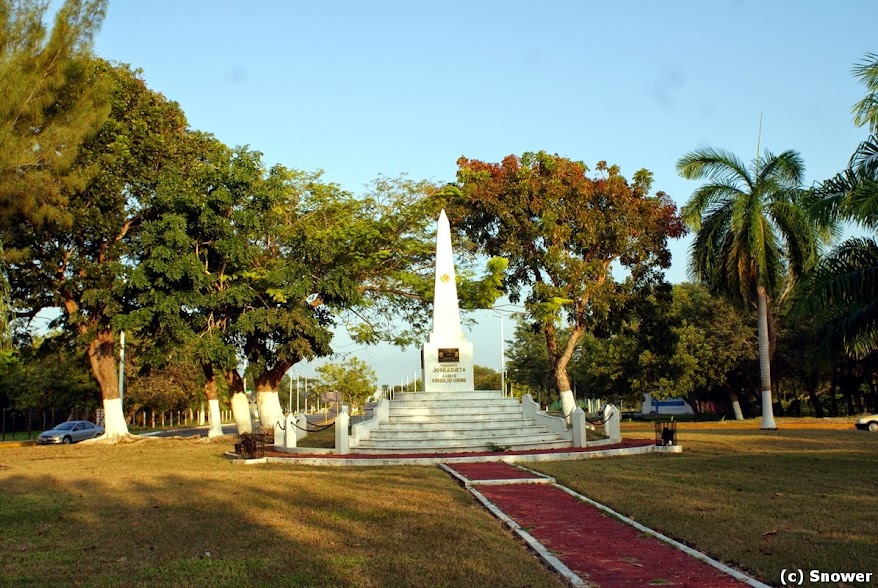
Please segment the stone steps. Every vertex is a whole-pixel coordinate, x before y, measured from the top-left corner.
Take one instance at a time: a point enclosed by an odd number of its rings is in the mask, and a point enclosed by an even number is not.
[[[452,428],[444,429],[439,427],[428,429],[399,429],[387,427],[372,433],[370,440],[382,439],[409,440],[416,442],[426,438],[439,440],[452,439],[487,438],[494,438],[510,436],[529,436],[550,434],[546,428],[531,424],[517,427],[508,425],[487,427],[477,429],[465,428]]]
[[[499,445],[506,445],[505,441],[510,440],[512,436],[497,435],[493,436],[477,435],[442,438],[435,437],[416,439],[385,439],[389,441],[393,441],[399,444],[403,440],[405,447],[413,449],[441,449],[447,447],[456,447],[464,445],[484,446],[493,443]],[[551,442],[557,440],[557,435],[545,432],[543,433],[514,435],[515,444],[525,444]],[[374,443],[386,440],[373,436],[368,441]]]
[[[572,442],[564,440],[537,442],[511,442],[507,440],[498,439],[496,440],[474,440],[470,442],[463,442],[444,444],[440,446],[435,445],[419,447],[413,447],[407,444],[392,444],[388,443],[374,444],[366,440],[362,441],[360,447],[357,448],[356,453],[375,454],[461,453],[494,451],[500,448],[521,451],[543,449],[563,449],[572,447]]]
[[[464,400],[468,401],[479,400],[495,400],[504,398],[499,390],[479,390],[477,391],[455,392],[399,392],[394,395],[394,403],[398,402],[403,403],[410,401],[443,402],[453,402],[457,400]],[[516,398],[506,398],[506,400],[517,402]]]
[[[448,407],[444,406],[434,407],[420,407],[403,410],[394,408],[391,404],[390,417],[391,422],[414,422],[444,419],[462,421],[470,420],[474,422],[492,421],[504,417],[513,418],[521,413],[520,407],[510,406],[485,407],[481,406],[471,407]]]
[[[475,430],[482,431],[488,434],[495,434],[500,431],[508,431],[512,433],[523,429],[528,430],[533,429],[545,433],[546,427],[535,424],[532,420],[516,421],[512,423],[489,421],[480,421],[478,427],[473,427],[473,421],[442,420],[444,421],[414,422],[386,422],[382,424],[381,431],[394,432],[402,432],[422,435],[427,434],[432,435],[439,432],[450,431],[454,432],[461,431],[465,432]]]
[[[478,408],[478,407],[491,408],[502,406],[511,407],[516,407],[520,406],[520,402],[514,398],[499,398],[495,399],[460,399],[438,400],[392,400],[392,406],[399,410],[408,410],[420,408],[453,407]]]
[[[467,391],[469,392],[398,393],[389,405],[388,419],[372,430],[367,439],[360,439],[352,451],[358,453],[384,453],[393,454],[416,453],[456,453],[493,451],[500,447],[518,450],[567,448],[572,446],[572,436],[568,438],[525,416],[520,402],[513,398],[504,398],[499,391]]]

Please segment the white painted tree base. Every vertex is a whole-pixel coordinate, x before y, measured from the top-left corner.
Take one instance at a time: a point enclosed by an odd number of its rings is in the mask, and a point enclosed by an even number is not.
[[[253,425],[250,413],[249,404],[246,394],[239,392],[232,395],[230,402],[237,430],[238,435],[253,433]]]
[[[735,419],[739,421],[743,421],[744,419],[740,404],[741,403],[737,400],[732,401],[732,406]]]
[[[130,436],[127,426],[122,407],[122,402],[121,398],[103,399],[104,417],[104,426],[105,432],[100,438],[104,440],[118,440]]]
[[[257,392],[257,405],[259,412],[259,418],[263,431],[273,431],[276,423],[284,423],[284,415],[283,410],[279,402],[279,396],[277,391],[266,391],[264,392]]]
[[[571,390],[566,390],[561,392],[560,396],[562,413],[569,425],[571,421],[570,415],[576,407],[575,398]]]
[[[777,426],[773,416],[772,395],[770,390],[763,390],[761,394],[762,406],[762,418],[760,426],[761,429],[777,429]]]
[[[223,435],[219,403],[219,399],[208,399],[209,419],[209,423],[210,427],[208,433],[208,438],[211,438]]]

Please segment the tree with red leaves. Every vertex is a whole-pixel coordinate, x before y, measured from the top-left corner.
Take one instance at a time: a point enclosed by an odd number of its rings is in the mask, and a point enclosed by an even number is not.
[[[544,334],[553,382],[561,398],[565,416],[575,408],[567,367],[584,333],[605,330],[623,299],[640,284],[662,280],[661,271],[671,265],[667,239],[680,237],[686,232],[673,202],[662,191],[651,195],[652,173],[644,169],[635,173],[631,182],[621,175],[619,168],[599,161],[593,176],[586,164],[543,152],[507,156],[501,163],[488,163],[463,157],[458,160],[457,185],[445,190],[456,217],[453,222],[489,255],[509,260],[504,286],[512,303],[523,302],[530,322]],[[626,276],[620,283],[615,279],[611,268]],[[564,321],[570,329],[560,328]]]

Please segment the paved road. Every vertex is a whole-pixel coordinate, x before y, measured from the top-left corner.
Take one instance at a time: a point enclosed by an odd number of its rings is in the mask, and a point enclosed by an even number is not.
[[[206,436],[209,429],[208,425],[207,426],[193,427],[169,429],[141,434],[140,436],[163,437],[192,437],[197,435]],[[226,424],[222,426],[223,434],[236,434],[236,426],[233,424]]]

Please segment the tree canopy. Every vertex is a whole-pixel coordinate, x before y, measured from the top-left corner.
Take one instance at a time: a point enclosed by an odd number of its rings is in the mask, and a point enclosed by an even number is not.
[[[822,318],[822,326],[830,344],[843,348],[850,356],[861,359],[878,350],[878,244],[874,236],[878,228],[878,137],[874,134],[878,127],[878,54],[867,54],[864,60],[854,68],[854,73],[868,89],[868,95],[854,106],[855,123],[861,126],[868,126],[872,135],[858,146],[845,170],[816,187],[813,191],[815,212],[827,222],[842,220],[855,223],[870,233],[869,236],[852,238],[839,245],[806,275],[797,293],[798,316],[806,317],[815,315]]]
[[[530,320],[539,325],[545,339],[553,383],[565,402],[565,413],[572,409],[572,396],[567,366],[581,336],[606,322],[621,291],[610,270],[617,263],[628,272],[628,285],[654,280],[657,272],[671,265],[667,241],[685,232],[671,200],[662,192],[651,195],[652,174],[646,170],[637,171],[629,183],[618,167],[599,162],[592,177],[586,164],[543,152],[507,156],[501,163],[488,163],[463,157],[458,160],[458,183],[446,190],[458,218],[451,221],[487,254],[508,260],[508,272],[503,283],[511,302],[523,301]],[[563,337],[557,326],[561,320],[571,328]]]
[[[71,226],[73,220],[68,204],[69,193],[83,188],[95,168],[77,164],[81,144],[96,133],[109,111],[107,87],[90,58],[91,43],[104,18],[107,0],[65,0],[56,14],[51,32],[47,31],[44,20],[50,3],[40,0],[0,1],[0,97],[0,193],[2,216],[22,217],[35,224],[50,222]]]
[[[354,356],[340,363],[327,363],[317,368],[317,376],[318,380],[313,389],[317,394],[332,393],[339,393],[345,401],[354,406],[361,406],[377,391],[377,380],[374,370],[361,360]]]
[[[94,74],[111,89],[111,110],[100,130],[80,146],[73,162],[73,170],[89,170],[87,182],[69,190],[60,209],[73,221],[71,225],[42,222],[23,209],[7,211],[0,229],[0,239],[4,242],[13,301],[20,314],[33,318],[42,308],[58,307],[63,310],[59,322],[80,338],[105,402],[119,399],[118,374],[115,366],[114,323],[125,311],[125,291],[133,242],[143,221],[143,211],[149,204],[169,163],[180,156],[180,148],[187,131],[186,120],[178,105],[149,90],[137,74],[127,67],[96,60],[92,62]],[[114,425],[108,420],[107,435],[116,436],[126,434],[124,423]]]

